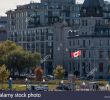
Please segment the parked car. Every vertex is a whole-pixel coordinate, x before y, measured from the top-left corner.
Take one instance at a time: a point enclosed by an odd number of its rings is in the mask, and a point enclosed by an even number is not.
[[[47,75],[47,79],[52,80],[54,80],[54,76],[52,75]]]
[[[29,73],[28,78],[36,78],[36,75],[34,74],[30,74]]]
[[[34,91],[48,91],[48,85],[41,85],[43,86],[39,85],[31,85],[27,87],[29,88],[27,89]]]
[[[70,91],[68,90],[72,91],[70,90],[75,90],[75,84],[71,83],[66,83],[68,84],[61,84],[55,89],[60,90],[65,90]]]

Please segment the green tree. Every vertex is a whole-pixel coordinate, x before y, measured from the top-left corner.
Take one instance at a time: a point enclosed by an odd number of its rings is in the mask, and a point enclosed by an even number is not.
[[[55,77],[60,80],[64,78],[65,71],[63,67],[64,66],[58,65],[54,70],[53,72]]]
[[[40,59],[40,54],[38,53],[32,53],[23,49],[23,47],[18,45],[14,42],[10,41],[7,41],[0,43],[0,65],[1,65],[5,64],[10,71],[12,76],[13,74],[14,76],[14,72],[17,71],[19,72],[19,76],[20,74],[25,68],[29,69],[36,66],[37,65],[39,65]]]
[[[40,55],[37,53],[32,53],[24,51],[15,50],[15,51],[10,52],[10,53],[7,58],[7,63],[8,67],[12,72],[11,72],[13,76],[14,74],[14,72],[17,71],[18,71],[20,77],[21,72],[26,68],[29,69],[34,67],[39,64],[40,60],[39,62],[40,58]]]
[[[3,86],[4,82],[6,82],[8,80],[10,73],[6,66],[5,65],[1,65],[0,68],[0,79],[2,87],[3,90]]]

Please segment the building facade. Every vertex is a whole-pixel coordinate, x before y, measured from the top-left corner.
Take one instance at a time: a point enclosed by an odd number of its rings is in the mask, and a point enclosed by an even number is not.
[[[43,60],[46,56],[50,55],[49,57],[42,65],[45,69],[45,73],[48,74],[52,74],[52,70],[54,65],[53,63],[55,59],[53,58],[54,52],[53,47],[54,49],[54,37],[57,31],[56,30],[58,29],[54,29],[55,27],[55,23],[62,23],[64,20],[70,26],[72,26],[73,25],[75,21],[73,20],[76,20],[74,15],[75,11],[74,10],[75,4],[75,0],[41,0],[41,3],[31,3],[26,5],[18,6],[17,7],[15,10],[11,10],[7,12],[8,24],[8,39],[14,41],[22,46],[27,50],[34,52],[39,52],[41,53],[41,57]]]
[[[0,19],[0,41],[2,42],[6,40],[7,40],[7,17],[5,17],[1,16]]]
[[[105,22],[104,9],[103,11],[104,7],[100,2],[100,0],[85,0],[81,8],[80,17],[80,25],[78,31],[72,31],[68,32],[68,38],[69,54],[66,56],[69,56],[69,59],[66,59],[66,66],[68,66],[68,71],[69,73],[73,73],[76,71],[77,71],[81,74],[78,75],[81,77],[87,77],[90,72],[95,68],[98,70],[94,72],[92,76],[96,78],[102,79],[105,78],[109,78],[110,64],[109,60],[110,54],[110,27],[107,23],[106,24],[107,18]],[[70,52],[74,52],[79,50],[81,50],[81,56],[77,58],[71,58]]]

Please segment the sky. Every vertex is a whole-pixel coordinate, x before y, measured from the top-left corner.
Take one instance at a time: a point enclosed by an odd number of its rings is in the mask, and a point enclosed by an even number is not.
[[[0,0],[0,16],[2,16],[6,15],[5,12],[12,9],[15,9],[17,5],[21,5],[30,3],[30,1],[39,2],[41,1],[39,0]],[[83,2],[83,0],[77,0],[77,2]],[[109,1],[110,1],[110,0],[107,0]]]

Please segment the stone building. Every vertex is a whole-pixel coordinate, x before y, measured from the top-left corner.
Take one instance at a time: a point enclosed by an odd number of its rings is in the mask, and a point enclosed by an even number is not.
[[[91,71],[95,68],[98,70],[92,74],[96,78],[100,78],[100,79],[104,78],[108,78],[109,76],[110,64],[109,60],[110,54],[110,27],[106,22],[104,16],[104,12],[102,4],[103,3],[99,1],[101,0],[85,0],[81,8],[80,15],[80,25],[78,31],[73,31],[68,32],[68,44],[69,54],[66,56],[69,56],[69,60],[68,58],[66,59],[68,63],[65,63],[65,66],[68,66],[68,73],[73,73],[76,71],[78,71],[80,73],[80,77],[86,77],[90,71]],[[70,53],[72,52],[79,51],[77,50],[81,50],[81,56],[77,58],[71,58]]]
[[[5,17],[1,16],[0,19],[0,42],[2,42],[6,40],[7,40],[7,17]]]
[[[73,17],[75,12],[74,11],[75,0],[41,0],[41,3],[32,3],[20,6],[16,6],[18,7],[14,10],[11,10],[7,12],[8,25],[8,39],[14,41],[22,46],[27,50],[34,52],[36,52],[36,51],[41,53],[41,57],[42,59],[46,57],[48,55],[50,55],[49,59],[46,60],[42,65],[45,69],[45,73],[48,74],[52,74],[53,64],[53,60],[56,60],[54,59],[53,58],[53,42],[54,34],[56,34],[55,30],[54,29],[54,24],[60,22],[61,22],[64,20],[68,23],[69,27],[71,24],[72,26],[75,19]]]

